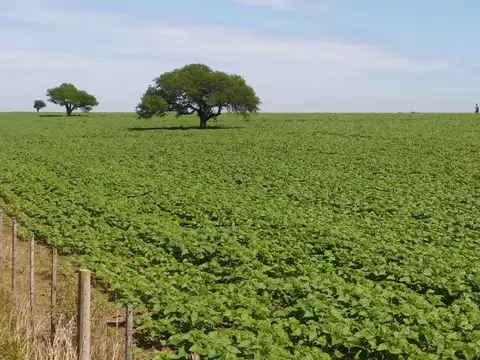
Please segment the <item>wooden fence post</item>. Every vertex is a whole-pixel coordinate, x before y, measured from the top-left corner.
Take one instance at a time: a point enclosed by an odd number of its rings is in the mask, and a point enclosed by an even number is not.
[[[30,268],[30,309],[32,332],[35,328],[35,298],[36,300],[35,293],[35,238],[32,234],[29,239],[29,246],[30,254],[29,258]]]
[[[133,308],[130,304],[126,308],[126,320],[125,341],[125,360],[133,360]]]
[[[4,253],[4,212],[2,208],[0,208],[0,273],[1,273],[3,269]]]
[[[91,360],[91,351],[90,347],[91,343],[91,320],[90,315],[91,307],[91,275],[90,271],[84,269],[80,269],[78,279],[78,298],[77,321],[77,342],[78,346],[77,351],[77,360]]]
[[[18,231],[18,223],[16,219],[13,219],[12,222],[12,275],[12,279],[11,283],[12,287],[12,295],[15,295],[16,289],[16,251]]]
[[[52,347],[55,341],[56,331],[56,302],[57,280],[58,256],[56,248],[52,248],[52,262],[51,285],[51,341]]]

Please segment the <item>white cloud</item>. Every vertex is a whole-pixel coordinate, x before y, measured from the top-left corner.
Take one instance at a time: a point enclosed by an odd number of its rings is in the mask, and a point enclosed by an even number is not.
[[[0,45],[3,50],[0,54],[0,95],[4,100],[0,110],[28,109],[32,100],[44,94],[46,89],[64,81],[72,82],[96,95],[101,102],[100,111],[131,111],[153,78],[164,72],[191,62],[204,62],[218,69],[242,74],[257,91],[262,99],[265,111],[366,111],[384,108],[378,101],[389,96],[403,105],[417,103],[411,88],[400,82],[396,85],[388,81],[392,74],[402,74],[403,79],[413,73],[418,82],[428,73],[450,71],[453,65],[440,61],[419,59],[409,56],[388,53],[372,46],[315,41],[304,41],[267,37],[249,30],[212,26],[208,27],[170,26],[160,23],[147,23],[142,19],[114,13],[80,11],[67,6],[66,0],[55,0],[55,6],[45,6],[53,0],[24,0],[5,4],[0,15],[0,30],[10,36],[0,38]],[[368,80],[369,74],[382,74],[386,81],[373,83]],[[424,84],[424,89],[432,90],[432,86]],[[277,0],[277,6],[282,6],[282,0]],[[17,86],[24,83],[25,87]]]

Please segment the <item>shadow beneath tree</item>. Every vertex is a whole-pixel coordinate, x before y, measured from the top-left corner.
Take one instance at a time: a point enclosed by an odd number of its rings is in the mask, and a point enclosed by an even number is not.
[[[37,116],[42,117],[67,117],[67,115],[65,114],[40,114]],[[68,117],[82,117],[87,115],[79,114],[73,114]]]
[[[128,128],[128,131],[140,132],[143,131],[160,131],[164,130],[169,131],[194,130],[204,131],[213,130],[222,130],[241,129],[245,127],[239,126],[228,126],[212,125],[207,127],[203,129],[198,126],[179,126],[173,127],[169,126],[155,127],[136,127]]]

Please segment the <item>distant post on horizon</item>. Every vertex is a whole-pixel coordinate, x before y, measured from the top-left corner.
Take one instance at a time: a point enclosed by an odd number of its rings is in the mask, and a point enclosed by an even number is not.
[[[479,113],[479,107],[478,102],[475,106],[475,113]]]

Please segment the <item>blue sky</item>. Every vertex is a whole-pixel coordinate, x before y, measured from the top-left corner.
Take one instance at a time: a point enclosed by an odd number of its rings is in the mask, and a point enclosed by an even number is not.
[[[0,0],[0,79],[0,111],[32,110],[33,99],[44,98],[46,89],[64,82],[71,82],[97,96],[100,102],[99,111],[132,111],[147,86],[161,73],[194,62],[203,62],[219,70],[241,74],[256,90],[263,102],[262,110],[276,112],[395,112],[399,111],[470,112],[480,99],[480,52],[477,42],[480,2],[464,0],[453,1],[431,0],[198,0],[88,0],[81,2],[69,0]],[[48,111],[61,110],[49,103]]]

